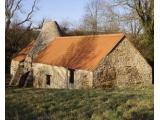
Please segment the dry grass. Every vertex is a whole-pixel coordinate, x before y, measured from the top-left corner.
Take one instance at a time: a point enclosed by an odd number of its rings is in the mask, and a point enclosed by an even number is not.
[[[136,87],[134,86],[129,88],[122,88],[104,89],[82,90],[50,89],[46,89],[24,88],[6,88],[6,120],[63,120],[103,120],[153,120],[154,113],[153,110],[153,86],[145,87]]]

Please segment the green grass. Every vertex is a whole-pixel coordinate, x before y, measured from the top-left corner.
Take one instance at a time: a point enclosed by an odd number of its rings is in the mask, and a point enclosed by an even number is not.
[[[24,88],[6,88],[6,120],[153,120],[154,114],[153,109],[153,86],[145,87],[137,87],[133,86],[130,88],[118,88],[108,89],[78,90],[54,89],[46,89]]]

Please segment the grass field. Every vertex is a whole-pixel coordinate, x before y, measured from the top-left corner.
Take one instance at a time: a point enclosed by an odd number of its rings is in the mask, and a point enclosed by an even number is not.
[[[104,89],[82,90],[50,89],[45,89],[23,88],[9,88],[11,87],[6,88],[6,120],[153,120],[154,115],[153,100],[153,86],[145,87],[137,87],[133,86],[129,88],[120,88]]]

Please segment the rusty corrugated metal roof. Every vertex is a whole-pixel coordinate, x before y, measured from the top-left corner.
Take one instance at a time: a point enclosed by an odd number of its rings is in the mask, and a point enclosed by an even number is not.
[[[23,61],[26,57],[26,56],[30,50],[32,48],[35,41],[34,40],[32,41],[24,48],[16,55],[17,56],[12,59],[18,61]]]
[[[100,62],[116,45],[124,36],[124,35],[120,33],[118,34],[113,34],[99,35],[83,36],[61,37],[57,37],[44,49],[40,52],[39,52],[37,56],[34,60],[33,62],[51,65],[57,66],[61,66],[74,69],[94,70],[96,67]]]

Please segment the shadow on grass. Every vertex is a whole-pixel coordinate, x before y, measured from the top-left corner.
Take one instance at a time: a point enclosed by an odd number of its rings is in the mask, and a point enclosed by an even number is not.
[[[6,88],[6,120],[13,119],[17,120],[20,119],[26,120],[35,119],[35,120],[40,119],[50,119],[48,120],[57,119],[64,119],[68,120],[75,119],[73,120],[84,119],[84,120],[107,119],[115,120],[122,119],[131,120],[136,118],[140,119],[144,119],[151,120],[153,117],[153,99],[152,101],[153,96],[152,91],[153,93],[152,86],[151,88],[139,89],[135,90],[127,88],[119,89],[121,88],[113,89],[109,89],[101,90],[103,89],[81,90],[77,90],[55,89],[46,89],[24,88]]]

